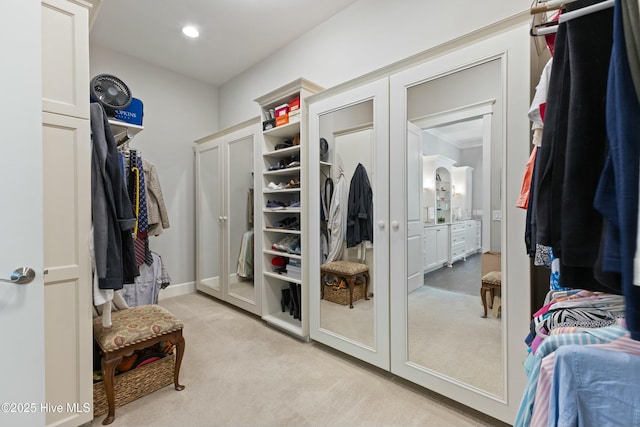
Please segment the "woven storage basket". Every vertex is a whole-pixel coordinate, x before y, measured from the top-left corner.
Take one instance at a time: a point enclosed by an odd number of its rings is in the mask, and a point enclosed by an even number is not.
[[[175,355],[171,355],[115,376],[114,392],[115,396],[115,407],[118,408],[168,385],[173,383],[174,379]],[[94,418],[107,413],[108,405],[103,382],[98,382],[93,385],[94,397]]]
[[[335,291],[331,285],[325,285],[324,290],[324,299],[331,302],[343,305],[349,305],[349,288],[342,288]],[[364,285],[360,284],[361,285],[355,285],[353,291],[353,302],[364,298]]]

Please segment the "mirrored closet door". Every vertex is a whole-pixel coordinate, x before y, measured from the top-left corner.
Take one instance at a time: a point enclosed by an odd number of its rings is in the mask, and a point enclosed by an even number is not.
[[[253,231],[259,228],[260,217],[254,214],[256,195],[254,191],[256,163],[254,154],[261,131],[259,120],[255,119],[196,141],[195,153],[196,169],[196,272],[196,285],[198,290],[235,305],[257,315],[261,315],[261,304],[260,275],[254,273],[260,271],[259,260],[254,255],[261,234]]]
[[[529,155],[528,104],[530,48],[526,26],[513,26],[482,39],[458,43],[447,51],[409,66],[405,63],[389,68],[387,78],[371,83],[363,78],[309,97],[310,161],[311,188],[319,195],[311,198],[310,233],[316,251],[310,273],[311,338],[380,367],[406,379],[504,421],[513,422],[524,385],[522,362],[526,356],[522,332],[528,330],[528,261],[523,241],[525,212],[515,207],[521,184],[523,169]],[[373,243],[362,250],[348,250],[333,258],[335,229],[332,207],[341,175],[349,177],[355,166],[365,163],[373,193]],[[365,264],[372,278],[368,298],[360,298],[364,279],[345,280],[347,289],[354,289],[353,309],[334,296],[342,289],[343,277],[331,264],[337,260],[357,263],[346,270],[357,271]],[[483,273],[489,268],[501,276],[502,288],[486,298],[488,307],[485,315],[481,295]],[[328,145],[326,157],[320,156]]]
[[[436,59],[394,74],[390,78],[390,135],[394,145],[390,155],[390,186],[393,190],[390,199],[390,221],[402,225],[391,230],[391,284],[391,371],[404,378],[507,422],[512,422],[522,389],[522,336],[513,335],[515,324],[526,330],[528,287],[527,267],[522,228],[513,234],[506,226],[520,223],[525,214],[514,207],[528,150],[526,103],[528,95],[528,41],[526,36],[507,33],[461,48]],[[501,276],[501,287],[487,298],[488,312],[484,313],[481,290],[483,276],[488,269]]]
[[[389,369],[388,324],[389,231],[388,170],[388,79],[385,78],[313,103],[309,107],[310,126],[309,167],[310,188],[321,197],[310,197],[309,244],[319,256],[310,257],[310,335],[312,339],[322,342],[384,369]]]

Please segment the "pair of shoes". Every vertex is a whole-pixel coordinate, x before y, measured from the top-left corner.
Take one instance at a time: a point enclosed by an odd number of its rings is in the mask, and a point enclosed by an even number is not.
[[[289,292],[291,296],[291,305],[289,314],[292,315],[296,319],[301,320],[301,285],[295,283],[289,282]]]
[[[291,216],[283,219],[274,223],[274,225],[270,227],[268,225],[267,228],[278,228],[283,229],[298,230],[300,225],[297,217],[293,216]]]
[[[266,207],[270,209],[283,209],[288,206],[284,203],[279,201],[276,201],[268,200]]]
[[[278,250],[279,251],[288,252],[289,247],[296,244],[296,240],[298,245],[299,245],[299,236],[295,235],[289,235],[277,242],[272,245],[272,249]]]
[[[300,188],[300,180],[297,178],[293,178],[295,179],[290,180],[284,187],[288,189],[295,188]]]
[[[287,249],[287,252],[291,254],[301,255],[301,251],[300,238],[299,238],[293,242]]]
[[[336,280],[334,280],[332,288],[335,291],[342,289],[346,289],[347,287],[347,285],[344,279],[340,279],[340,283]]]
[[[280,190],[285,189],[288,184],[285,184],[281,182],[277,184],[276,184],[273,182],[269,182],[269,183],[267,186],[268,189],[273,190]]]
[[[301,166],[301,163],[298,161],[293,161],[289,163],[284,167],[288,168],[299,167]]]

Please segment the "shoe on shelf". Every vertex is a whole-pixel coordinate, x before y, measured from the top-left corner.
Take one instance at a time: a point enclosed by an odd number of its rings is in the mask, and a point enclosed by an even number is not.
[[[291,235],[283,238],[279,241],[273,244],[272,248],[279,251],[286,252],[289,247],[289,246],[293,244],[297,236],[293,235]]]
[[[300,208],[301,206],[300,201],[295,201],[293,202],[286,207],[290,208]]]
[[[298,161],[292,161],[286,165],[286,168],[300,167],[301,165],[302,164]]]
[[[301,237],[297,236],[296,237],[287,248],[287,252],[291,254],[301,255],[301,251],[300,238]]]
[[[273,190],[280,190],[284,189],[287,184],[285,186],[285,184],[281,182],[277,184],[276,184],[273,182],[269,182],[269,183],[267,186],[268,189]]]
[[[300,180],[297,178],[293,178],[295,179],[291,179],[286,185],[285,183],[285,188],[289,189],[296,188],[300,188]]]
[[[273,201],[269,200],[266,205],[267,208],[272,209],[281,209],[285,208],[285,207],[284,203],[277,201]]]

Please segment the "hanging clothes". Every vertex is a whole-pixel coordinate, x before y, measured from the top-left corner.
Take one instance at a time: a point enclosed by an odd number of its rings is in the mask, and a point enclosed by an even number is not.
[[[603,218],[593,207],[593,200],[603,167],[607,149],[605,102],[612,38],[613,13],[609,8],[558,24],[556,37],[553,66],[551,73],[548,92],[542,144],[537,153],[534,196],[537,200],[535,213],[537,222],[536,242],[551,247],[560,260],[560,274],[563,286],[608,291],[612,289],[596,280],[593,270],[599,251]],[[566,4],[569,11],[600,2],[598,0],[588,0]]]
[[[607,133],[610,149],[595,198],[594,205],[607,221],[607,225],[602,257],[602,271],[621,273],[621,289],[626,301],[626,323],[633,339],[640,340],[640,287],[633,285],[634,256],[636,252],[638,210],[639,172],[638,159],[640,155],[638,140],[640,133],[640,104],[635,92],[626,51],[624,33],[621,20],[621,1],[617,0],[614,7],[615,15],[613,48],[610,65],[607,92]]]
[[[98,277],[98,285],[100,289],[121,289],[124,283],[132,283],[134,279],[139,273],[135,260],[132,237],[131,232],[135,225],[135,219],[131,204],[128,198],[125,184],[122,178],[116,144],[109,125],[107,117],[101,105],[96,103],[91,103],[92,153],[92,169],[91,173],[92,191],[92,212],[94,228],[94,244],[96,263],[96,273]]]
[[[156,167],[153,163],[144,158],[142,165],[144,172],[144,177],[146,188],[146,197],[148,220],[148,234],[157,236],[161,234],[163,230],[170,227],[168,213],[165,204],[158,174]]]
[[[140,267],[140,275],[136,278],[134,283],[125,285],[122,291],[122,295],[128,306],[131,307],[148,304],[157,304],[160,289],[165,288],[169,284],[171,280],[166,271],[161,258],[157,253],[151,251],[152,261],[151,265],[143,264]]]
[[[253,279],[254,275],[254,231],[252,230],[243,233],[240,252],[237,265],[237,275],[246,279]]]
[[[366,170],[362,164],[358,163],[350,184],[347,212],[347,248],[351,248],[365,241],[373,242],[373,194]]]
[[[328,227],[330,243],[329,244],[329,251],[325,262],[330,262],[342,259],[344,247],[344,242],[346,235],[347,213],[347,204],[348,200],[346,188],[346,181],[344,174],[340,173],[335,188],[330,204],[328,219]]]

